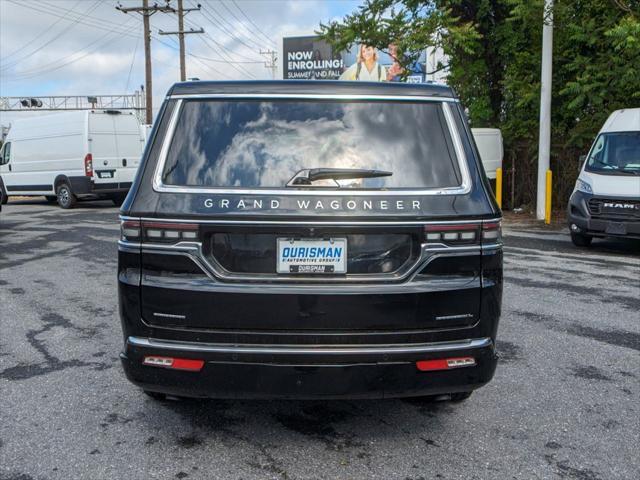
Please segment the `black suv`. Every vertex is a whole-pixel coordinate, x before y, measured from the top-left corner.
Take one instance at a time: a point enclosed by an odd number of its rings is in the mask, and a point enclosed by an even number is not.
[[[135,181],[121,211],[118,281],[124,348],[121,358],[128,379],[152,395],[230,398],[370,398],[443,395],[462,400],[492,378],[496,365],[495,341],[501,307],[502,277],[501,213],[491,193],[462,108],[450,89],[446,86],[347,82],[197,82],[178,83],[171,88],[157,118]]]

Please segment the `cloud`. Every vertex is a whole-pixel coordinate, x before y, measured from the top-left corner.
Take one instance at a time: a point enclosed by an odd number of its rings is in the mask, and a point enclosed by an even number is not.
[[[252,102],[240,103],[210,102],[200,103],[188,102],[184,106],[168,159],[163,181],[169,184],[198,186],[281,187],[302,169],[325,168],[373,169],[391,171],[393,176],[343,182],[352,186],[373,188],[432,187],[452,187],[458,185],[452,166],[452,161],[443,134],[438,104],[396,104],[390,107],[386,104],[350,103],[333,104],[306,102],[297,102],[273,104]]]
[[[115,9],[117,1],[71,0],[0,0],[0,96],[77,95],[115,94],[132,93],[144,83],[144,61],[141,17],[134,13],[124,14]],[[197,56],[223,60],[217,63],[187,56],[187,76],[203,79],[225,79],[270,78],[271,72],[265,68],[258,47],[269,48],[260,33],[243,15],[242,11],[271,38],[281,59],[281,40],[284,35],[313,34],[319,23],[351,12],[358,6],[358,1],[286,0],[258,0],[250,1],[236,0],[242,12],[229,0],[211,2],[200,0],[203,12],[191,12],[186,16],[187,28],[204,27],[207,36],[186,35],[187,52]],[[157,35],[158,30],[173,31],[177,29],[176,15],[158,13],[151,16],[152,39],[154,111],[157,111],[168,88],[179,79],[179,63],[177,38]],[[0,112],[0,122],[5,124],[23,113]],[[260,63],[230,65],[224,61],[229,58]],[[140,0],[121,0],[124,7],[141,5]],[[185,6],[189,7],[198,2],[185,0]]]

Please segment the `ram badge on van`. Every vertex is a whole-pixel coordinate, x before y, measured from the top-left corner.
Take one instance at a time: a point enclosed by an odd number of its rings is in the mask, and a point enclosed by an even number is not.
[[[448,87],[434,85],[370,84],[359,82],[200,82],[175,84],[169,92],[154,126],[140,172],[121,210],[118,281],[124,344],[121,359],[128,379],[151,395],[232,398],[351,398],[442,395],[460,401],[491,380],[496,366],[495,340],[501,308],[502,276],[501,213],[490,191],[462,108]]]

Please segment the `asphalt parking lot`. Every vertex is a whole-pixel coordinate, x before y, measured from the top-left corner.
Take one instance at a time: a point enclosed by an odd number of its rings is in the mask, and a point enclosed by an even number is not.
[[[505,291],[498,347],[501,357],[494,381],[461,404],[440,403],[426,404],[411,400],[316,402],[267,401],[153,401],[125,380],[118,358],[122,340],[117,310],[116,283],[118,212],[109,202],[82,202],[77,209],[64,211],[39,199],[11,202],[0,212],[0,479],[210,479],[426,479],[632,479],[640,476],[640,402],[640,245],[636,242],[596,240],[590,250],[575,249],[564,232],[511,223],[505,227]]]

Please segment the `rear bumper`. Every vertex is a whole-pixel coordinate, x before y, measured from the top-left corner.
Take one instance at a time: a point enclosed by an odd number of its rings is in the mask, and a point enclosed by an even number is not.
[[[146,390],[182,396],[220,398],[290,398],[301,399],[334,398],[378,398],[427,395],[475,390],[490,381],[494,373],[497,361],[493,341],[489,338],[424,344],[373,346],[282,346],[211,344],[165,341],[129,336],[121,358],[127,379]],[[200,372],[181,371],[142,364],[146,355],[165,356],[205,360],[205,365]],[[477,361],[475,366],[439,371],[420,372],[414,364],[420,360],[451,358],[471,355]]]
[[[580,229],[579,233],[586,235],[604,237],[619,237],[640,239],[640,220],[631,218],[624,218],[604,215],[592,216],[589,211],[587,204],[589,200],[593,195],[587,194],[576,190],[570,197],[568,208],[568,222],[571,232],[571,224],[575,225]],[[611,224],[615,224],[623,227],[625,234],[611,233],[610,229]]]

